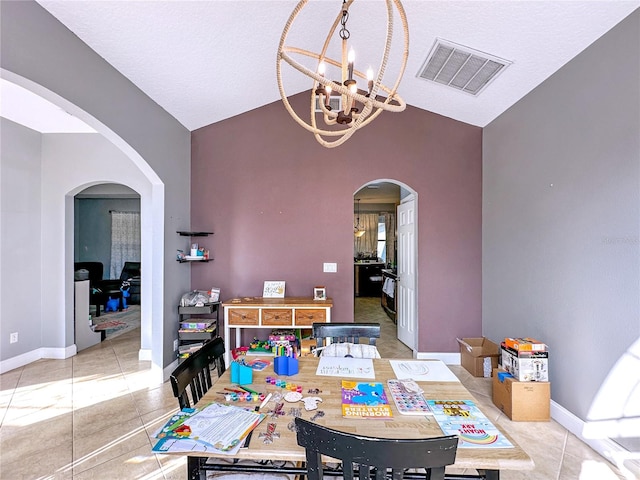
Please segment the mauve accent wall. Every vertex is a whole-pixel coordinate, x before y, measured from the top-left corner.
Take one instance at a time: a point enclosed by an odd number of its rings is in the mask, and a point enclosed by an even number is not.
[[[287,296],[311,296],[314,285],[324,285],[334,302],[332,321],[353,321],[354,295],[353,268],[353,194],[365,184],[378,179],[391,179],[416,190],[418,197],[418,352],[457,352],[456,337],[481,335],[481,274],[482,132],[479,128],[411,107],[401,114],[384,113],[339,148],[327,149],[319,145],[311,134],[295,123],[279,101],[192,132],[192,230],[214,230],[214,236],[198,240],[211,250],[214,262],[191,265],[192,289],[222,288],[222,300],[243,296],[261,296],[264,280],[285,280]],[[308,111],[308,95],[300,93],[289,100],[301,111]],[[323,273],[323,262],[337,262],[338,273]]]

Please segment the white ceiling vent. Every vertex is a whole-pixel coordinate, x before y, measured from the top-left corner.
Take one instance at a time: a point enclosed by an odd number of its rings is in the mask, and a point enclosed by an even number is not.
[[[477,96],[490,82],[512,62],[451,42],[437,38],[425,62],[419,72],[418,77],[445,85]]]

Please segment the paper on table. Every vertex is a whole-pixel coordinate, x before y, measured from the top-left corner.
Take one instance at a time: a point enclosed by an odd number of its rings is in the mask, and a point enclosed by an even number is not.
[[[459,382],[459,380],[443,362],[439,360],[412,361],[408,360],[389,360],[397,379],[411,379],[415,381],[453,382]]]
[[[220,453],[229,453],[238,447],[247,434],[261,422],[265,415],[254,411],[234,406],[212,403],[181,423],[175,431],[166,432],[166,436],[154,447],[152,451],[214,451]]]
[[[346,377],[370,379],[375,379],[375,373],[372,360],[346,357],[329,357],[321,356],[317,368],[316,375],[327,376]]]

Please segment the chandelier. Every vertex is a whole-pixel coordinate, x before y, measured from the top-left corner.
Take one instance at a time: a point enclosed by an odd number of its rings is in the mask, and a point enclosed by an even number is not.
[[[346,26],[349,18],[349,9],[355,0],[343,0],[342,7],[329,32],[319,54],[307,50],[286,45],[287,37],[296,18],[309,0],[301,0],[290,16],[282,33],[277,56],[277,79],[281,97],[286,109],[296,122],[308,131],[312,132],[319,143],[328,148],[336,147],[347,141],[358,129],[367,125],[383,111],[398,112],[405,110],[407,103],[396,93],[407,63],[409,34],[405,12],[399,0],[385,0],[387,12],[386,40],[381,62],[377,72],[370,68],[365,73],[355,68],[355,50],[347,44],[351,34]],[[283,86],[282,69],[282,61],[313,80],[310,105],[310,122],[303,121],[289,103]],[[398,76],[392,87],[384,86],[382,82],[392,46],[394,7],[398,12],[404,32],[404,44]],[[340,61],[327,57],[327,51],[339,25],[339,35],[341,46],[341,57]],[[313,70],[294,60],[293,55],[312,58],[315,63]],[[340,80],[330,80],[329,68],[340,73]],[[318,116],[329,129],[318,127]],[[332,99],[340,99],[339,107],[332,106]],[[366,89],[358,87],[358,79],[362,80],[362,85],[366,85]]]

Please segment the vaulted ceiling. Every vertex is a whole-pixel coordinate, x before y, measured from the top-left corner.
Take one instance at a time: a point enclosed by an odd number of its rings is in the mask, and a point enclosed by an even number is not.
[[[132,1],[81,1],[37,0],[41,5],[188,129],[193,130],[251,110],[280,99],[276,78],[276,54],[283,28],[298,2],[294,0]],[[403,4],[409,24],[410,39],[409,60],[398,92],[409,105],[480,127],[487,125],[640,6],[640,1],[511,1],[405,0]],[[477,96],[417,77],[437,37],[512,62]],[[350,43],[356,52],[356,68],[379,67],[385,33],[386,11],[382,0],[356,0],[351,8],[348,26],[351,34]],[[293,24],[287,43],[319,53],[342,4],[342,0],[311,0]],[[398,54],[402,43],[402,29],[396,16],[394,41],[384,83],[393,85],[399,68]],[[311,89],[311,80],[290,68],[283,73],[287,96]]]

